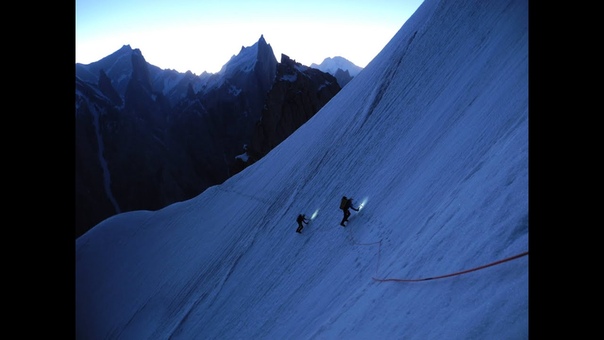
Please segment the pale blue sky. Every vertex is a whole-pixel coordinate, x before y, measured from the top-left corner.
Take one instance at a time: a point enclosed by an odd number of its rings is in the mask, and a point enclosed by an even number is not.
[[[216,72],[234,55],[238,54],[242,46],[251,46],[263,35],[272,48],[278,61],[282,53],[305,65],[318,64],[328,57],[342,56],[358,66],[364,67],[371,61],[417,9],[424,0],[334,1],[309,0],[304,3],[284,0],[245,1],[241,0],[215,1],[175,0],[171,1],[111,0],[104,1],[76,0],[76,62],[86,64],[97,61],[126,45],[140,49],[147,62],[164,69],[174,69],[181,72],[189,70],[195,73]]]

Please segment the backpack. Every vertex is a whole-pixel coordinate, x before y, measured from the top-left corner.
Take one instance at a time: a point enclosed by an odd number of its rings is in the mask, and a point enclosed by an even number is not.
[[[344,195],[341,200],[340,207],[340,209],[346,209],[347,207],[348,200]]]

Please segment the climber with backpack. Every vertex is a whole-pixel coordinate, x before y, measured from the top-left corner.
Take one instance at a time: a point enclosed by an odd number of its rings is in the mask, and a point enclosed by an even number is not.
[[[303,227],[303,223],[308,224],[309,222],[309,221],[305,216],[304,214],[299,214],[296,220],[298,224],[298,227],[296,231],[297,233],[301,233],[302,230],[304,226]]]
[[[341,210],[343,210],[344,214],[343,218],[340,224],[340,225],[344,227],[347,225],[343,224],[348,221],[348,219],[351,214],[350,210],[348,209],[352,209],[358,212],[359,210],[360,209],[354,207],[352,202],[353,200],[352,198],[348,198],[344,195],[341,200],[340,207]]]

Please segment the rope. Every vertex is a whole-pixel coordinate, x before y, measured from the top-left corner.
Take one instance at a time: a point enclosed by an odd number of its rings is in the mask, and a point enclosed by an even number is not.
[[[380,264],[381,252],[381,248],[382,240],[380,239],[379,241],[370,243],[360,243],[356,241],[352,229],[345,228],[348,230],[349,236],[348,236],[350,240],[353,245],[362,246],[369,246],[376,245],[378,246],[377,257],[377,264],[375,272],[375,275],[377,275],[379,268]]]
[[[514,256],[485,265],[463,271],[453,273],[445,275],[433,277],[417,279],[403,279],[389,278],[385,279],[373,278],[373,280],[381,282],[393,281],[396,282],[415,282],[431,280],[444,278],[463,274],[475,271],[482,269],[499,264],[528,255],[528,251],[521,253]]]
[[[371,277],[374,281],[383,282],[417,282],[426,281],[445,278],[455,276],[457,276],[471,272],[477,271],[485,268],[493,266],[516,259],[528,255],[528,251],[522,253],[497,261],[484,265],[470,269],[439,276],[425,278],[415,279],[382,278]],[[377,262],[375,274],[377,275],[380,265],[382,239],[376,242],[368,243],[360,243],[356,241],[352,229],[346,228],[348,231],[348,237],[353,245],[362,246],[369,246],[376,245],[378,246],[377,257]],[[323,231],[321,227],[315,231]]]

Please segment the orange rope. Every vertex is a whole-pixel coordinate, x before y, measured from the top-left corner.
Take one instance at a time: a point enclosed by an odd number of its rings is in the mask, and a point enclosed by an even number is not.
[[[499,261],[498,261],[485,265],[474,268],[467,270],[449,274],[440,276],[426,278],[416,279],[401,279],[389,278],[385,279],[373,278],[373,280],[381,282],[391,281],[400,282],[415,282],[431,280],[449,277],[459,275],[478,270],[492,266],[518,258],[528,255],[528,251],[516,255]]]
[[[455,276],[475,271],[489,267],[509,261],[528,255],[528,251],[512,256],[502,260],[497,261],[481,266],[466,270],[448,274],[434,277],[423,278],[419,279],[405,279],[389,278],[383,279],[372,277],[373,280],[381,282],[385,282],[389,281],[396,282],[416,282],[432,280]],[[382,240],[376,242],[370,243],[360,243],[356,241],[351,229],[346,228],[349,232],[349,236],[351,241],[353,245],[364,246],[378,245],[377,257],[376,276],[380,266],[381,250],[381,246]]]

